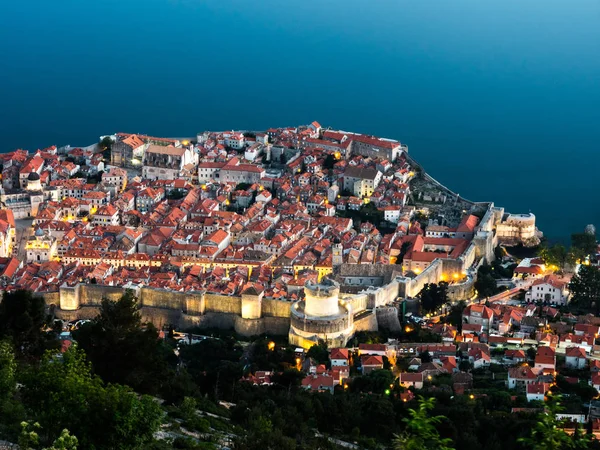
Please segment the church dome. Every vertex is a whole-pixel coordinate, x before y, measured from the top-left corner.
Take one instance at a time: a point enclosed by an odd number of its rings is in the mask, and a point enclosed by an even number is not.
[[[30,181],[36,181],[40,180],[40,176],[39,174],[35,172],[31,172],[28,176],[27,180]]]

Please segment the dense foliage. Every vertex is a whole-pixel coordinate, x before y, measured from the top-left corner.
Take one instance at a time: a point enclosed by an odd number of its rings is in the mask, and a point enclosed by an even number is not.
[[[214,449],[210,434],[219,431],[225,433],[234,449],[318,449],[338,448],[335,439],[358,444],[360,448],[433,449],[518,449],[541,448],[543,430],[550,430],[559,442],[565,441],[554,415],[539,415],[510,412],[515,404],[512,395],[491,378],[477,382],[482,396],[453,396],[450,377],[435,379],[421,392],[423,399],[408,401],[392,370],[376,370],[365,376],[356,372],[357,356],[352,354],[353,379],[346,385],[336,387],[335,393],[309,393],[300,386],[303,375],[298,369],[293,351],[267,338],[242,343],[231,335],[205,339],[192,345],[159,339],[155,328],[141,325],[135,298],[129,293],[118,302],[103,301],[99,316],[76,333],[79,342],[66,351],[48,350],[36,359],[36,351],[15,352],[14,342],[52,343],[53,332],[44,331],[44,321],[38,317],[39,328],[21,327],[27,339],[12,330],[0,344],[0,437],[23,443],[23,448],[136,449],[164,450],[169,448]],[[166,420],[174,427],[183,427],[194,432],[195,438],[181,435],[169,441],[158,441],[152,436]],[[596,393],[583,386],[569,386],[558,379],[557,392],[588,399]],[[271,385],[257,386],[243,379],[258,370],[272,370]],[[15,324],[20,315],[27,314],[28,308],[9,308],[4,311],[3,323]],[[308,354],[317,361],[327,363],[325,343],[312,348]],[[597,448],[582,435],[575,447],[544,447],[549,448]],[[372,333],[357,333],[357,340],[375,342],[382,338]],[[162,408],[156,399],[134,393],[133,386],[138,393],[149,392],[165,400]],[[411,329],[404,338],[418,338],[420,331]],[[226,410],[218,401],[230,402]],[[457,318],[463,305],[456,306]]]
[[[132,292],[128,290],[118,302],[103,299],[99,316],[74,332],[74,338],[85,352],[94,369],[94,372],[107,382],[126,384],[139,392],[156,395],[171,392],[172,383],[178,379],[174,369],[177,362],[175,355],[159,338],[157,329],[151,325],[142,326],[138,305]]]
[[[418,295],[420,300],[421,308],[424,313],[431,313],[447,303],[447,291],[448,283],[443,281],[438,284],[432,283],[425,284],[423,288]]]
[[[18,290],[13,292],[5,292],[0,303],[0,340],[5,339],[12,343],[17,354],[24,357],[38,357],[42,355],[45,349],[49,348],[56,344],[55,335],[42,333],[41,329],[47,326],[48,319],[45,314],[44,298],[38,296],[34,296],[30,291]]]
[[[594,311],[596,315],[600,315],[600,270],[598,267],[589,265],[582,265],[577,273],[573,276],[569,285],[569,289],[572,295],[571,302],[582,308],[589,310]]]

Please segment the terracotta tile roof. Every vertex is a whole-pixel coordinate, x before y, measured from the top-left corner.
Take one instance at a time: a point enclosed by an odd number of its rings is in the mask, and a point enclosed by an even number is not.
[[[363,367],[367,366],[368,367],[376,366],[381,367],[383,367],[383,360],[382,356],[378,355],[365,355],[361,357],[361,363]]]

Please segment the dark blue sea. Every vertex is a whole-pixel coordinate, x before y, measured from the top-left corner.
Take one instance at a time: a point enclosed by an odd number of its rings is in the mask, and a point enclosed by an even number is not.
[[[600,2],[596,0],[255,0],[21,0],[0,2],[0,151],[51,145],[88,145],[104,134],[121,131],[185,137],[207,129],[257,129],[318,121],[328,126],[400,139],[432,175],[470,200],[492,200],[513,212],[535,212],[539,226],[550,238],[562,238],[592,222],[600,226]]]

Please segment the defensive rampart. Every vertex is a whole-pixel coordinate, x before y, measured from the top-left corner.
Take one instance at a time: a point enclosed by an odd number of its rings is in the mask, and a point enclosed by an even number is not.
[[[172,325],[179,329],[185,329],[193,327],[206,328],[233,329],[241,335],[248,336],[264,334],[279,335],[287,335],[290,328],[292,302],[269,298],[256,299],[260,313],[259,317],[245,318],[242,313],[242,296],[229,296],[201,291],[177,292],[146,287],[134,287],[133,290],[138,299],[142,321],[152,323],[157,327]],[[62,285],[59,292],[44,294],[46,304],[54,310],[57,317],[66,320],[91,319],[97,315],[103,298],[118,300],[123,294],[126,288],[93,284],[79,283],[73,286]],[[357,324],[359,329],[377,329],[376,316],[368,313],[376,302],[371,292],[343,298],[360,318]],[[352,320],[351,316],[344,320]]]

